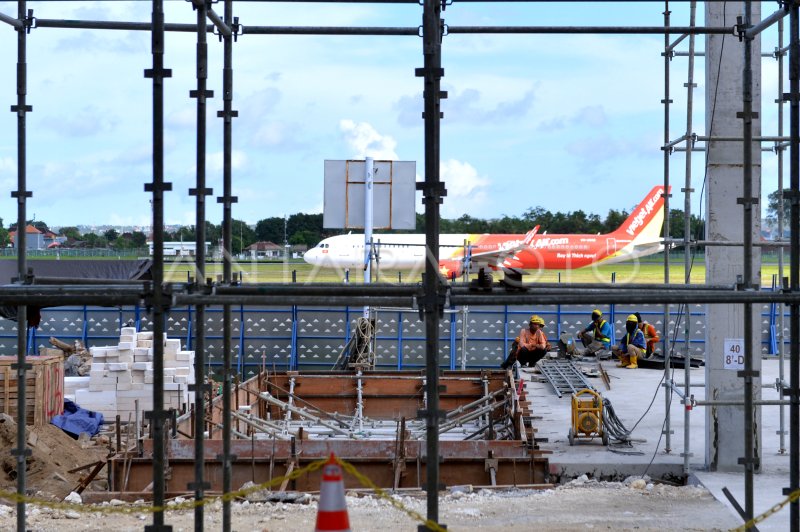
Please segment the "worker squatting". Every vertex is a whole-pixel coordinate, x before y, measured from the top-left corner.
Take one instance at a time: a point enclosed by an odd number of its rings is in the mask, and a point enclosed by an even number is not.
[[[660,339],[654,326],[644,320],[638,312],[626,317],[625,332],[617,345],[611,345],[612,327],[604,318],[600,310],[596,309],[592,311],[590,324],[578,332],[576,339],[580,340],[583,347],[577,348],[567,332],[562,334],[558,342],[558,355],[568,358],[594,356],[598,360],[609,359],[613,357],[619,360],[618,368],[638,369],[638,361],[653,354]],[[500,366],[506,370],[518,361],[520,365],[533,367],[553,349],[544,331],[545,322],[539,315],[532,315],[529,320],[527,328],[523,328],[513,342],[507,357]]]

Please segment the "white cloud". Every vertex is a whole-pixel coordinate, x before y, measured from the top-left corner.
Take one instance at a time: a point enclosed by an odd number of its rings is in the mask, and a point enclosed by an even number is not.
[[[399,158],[395,151],[397,143],[392,137],[380,134],[373,126],[366,122],[356,123],[354,121],[345,119],[340,121],[340,129],[344,135],[345,141],[353,153],[352,157],[357,158],[372,157],[376,159],[389,160],[398,160]]]
[[[220,172],[223,170],[224,158],[223,160],[224,153],[220,151],[217,152],[209,153],[207,157],[209,168],[215,172]],[[234,170],[243,168],[247,163],[248,159],[246,153],[240,150],[233,150],[231,154],[231,166]]]
[[[488,198],[488,192],[491,182],[487,177],[479,175],[478,171],[470,164],[453,159],[441,162],[440,171],[441,180],[445,182],[447,193],[442,206],[442,216],[448,218],[458,217],[466,213],[473,213],[483,207]]]

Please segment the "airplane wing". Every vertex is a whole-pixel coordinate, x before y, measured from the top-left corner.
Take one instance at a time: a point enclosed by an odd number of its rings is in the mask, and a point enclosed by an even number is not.
[[[524,239],[518,244],[511,247],[499,248],[475,253],[467,249],[467,254],[466,259],[476,262],[495,264],[501,264],[505,259],[530,246],[540,227],[541,226],[537,225],[525,235]]]

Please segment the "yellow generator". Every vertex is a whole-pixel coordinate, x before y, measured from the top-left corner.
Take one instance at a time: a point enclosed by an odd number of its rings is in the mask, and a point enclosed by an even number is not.
[[[582,389],[572,395],[572,424],[569,430],[568,435],[569,444],[573,446],[576,438],[585,438],[590,439],[600,436],[603,445],[608,445],[609,439],[608,434],[603,428],[603,397],[598,393],[589,389]]]

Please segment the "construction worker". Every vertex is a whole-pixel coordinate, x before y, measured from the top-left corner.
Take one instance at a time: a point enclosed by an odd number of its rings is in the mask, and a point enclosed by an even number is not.
[[[578,355],[584,356],[590,354],[594,354],[601,358],[610,348],[612,331],[611,326],[603,317],[602,313],[598,308],[592,311],[591,319],[591,323],[583,330],[578,333],[578,337],[586,348],[577,352]]]
[[[506,360],[501,364],[501,368],[508,369],[517,359],[523,366],[527,365],[533,367],[541,359],[546,355],[551,346],[544,333],[543,328],[545,323],[543,319],[537,315],[533,315],[529,320],[528,328],[521,330],[519,336],[515,339],[510,352]]]
[[[625,367],[629,369],[634,369],[638,368],[638,358],[642,356],[646,348],[644,333],[639,328],[639,322],[635,314],[630,314],[626,320],[626,333],[620,341],[618,346],[613,346],[612,351],[620,360],[618,367]]]
[[[657,343],[660,341],[656,328],[651,324],[643,320],[640,313],[636,311],[635,316],[637,317],[639,328],[643,333],[646,341],[646,357],[648,357],[655,351]]]

